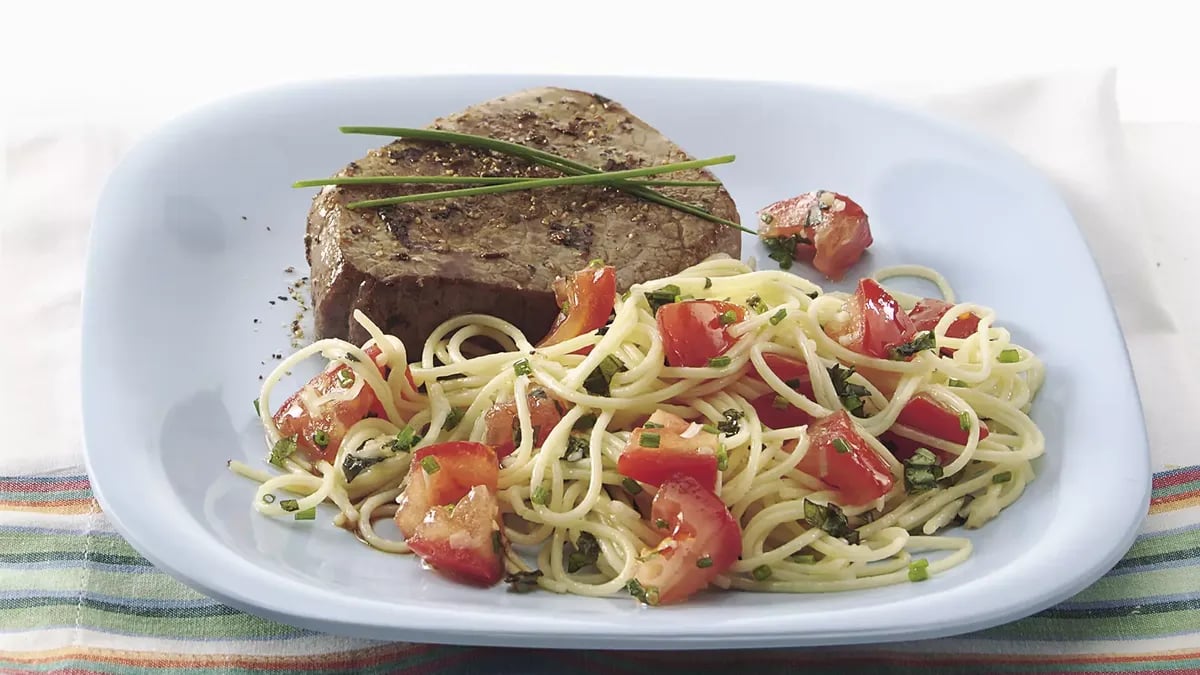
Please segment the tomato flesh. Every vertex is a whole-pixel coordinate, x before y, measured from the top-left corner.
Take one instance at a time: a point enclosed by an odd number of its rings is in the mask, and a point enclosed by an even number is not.
[[[842,497],[842,503],[855,506],[868,503],[888,493],[894,485],[894,478],[885,460],[874,451],[861,434],[847,412],[842,410],[819,420],[809,426],[808,431],[810,446],[805,456],[798,465],[799,469],[838,489]],[[844,443],[838,444],[839,439]]]
[[[720,442],[717,434],[700,430],[685,438],[693,426],[688,421],[660,409],[650,417],[648,424],[660,426],[642,427],[634,430],[627,445],[618,459],[617,468],[620,474],[649,485],[659,486],[674,475],[687,475],[710,489],[715,488],[719,472],[716,451]],[[646,433],[659,436],[657,445],[643,446]]]
[[[710,490],[690,476],[674,476],[661,484],[651,506],[651,526],[664,533],[664,537],[655,550],[655,554],[638,563],[634,578],[662,605],[681,602],[705,587],[734,564],[742,552],[740,528],[722,501]]]
[[[919,332],[933,330],[942,318],[953,306],[941,300],[929,298],[925,298],[917,302],[913,309],[908,313],[913,322],[915,330]],[[980,318],[972,313],[964,313],[955,319],[948,327],[945,333],[946,337],[961,339],[969,337],[977,332]],[[952,356],[956,350],[948,347],[942,347],[940,353],[947,356]]]
[[[759,236],[765,239],[799,237],[793,257],[799,261],[811,256],[814,267],[831,279],[840,280],[849,268],[855,264],[873,241],[867,216],[861,206],[843,194],[821,190],[807,193],[771,204],[760,211]]]
[[[493,448],[498,458],[502,459],[515,451],[519,425],[516,401],[508,401],[495,404],[485,415],[486,432],[484,441]],[[534,447],[540,447],[561,419],[562,415],[559,402],[540,389],[534,389],[527,398],[531,422],[534,432]]]
[[[354,386],[357,377],[348,365],[340,364],[335,368],[321,372],[285,401],[272,418],[283,437],[296,437],[297,448],[313,461],[332,461],[336,456],[341,443],[349,427],[367,417],[370,412],[377,410],[382,414],[382,407],[373,389],[365,382],[355,398],[323,403],[317,411],[310,411],[304,403],[304,392],[317,398],[339,389],[348,389]],[[387,367],[377,365],[381,350],[373,345],[364,351],[373,360],[383,377],[387,377]],[[325,435],[326,444],[320,446],[316,441],[322,431]]]
[[[455,581],[480,586],[489,586],[498,583],[503,576],[504,570],[500,544],[499,505],[493,489],[480,485],[472,488],[451,507],[438,505],[430,509],[406,542],[410,549],[436,571]]]
[[[907,403],[898,416],[897,423],[937,438],[963,446],[967,443],[969,434],[961,428],[958,413],[944,406],[930,395],[925,393],[919,393]],[[880,436],[880,440],[889,446],[898,460],[903,461],[913,456],[917,449],[925,446],[919,442],[889,431]],[[940,462],[944,465],[956,459],[956,455],[934,448],[928,448],[938,457]],[[987,438],[989,431],[986,425],[981,420],[979,439]]]
[[[745,311],[741,306],[727,302],[706,300],[692,300],[666,304],[659,308],[656,315],[658,328],[663,340],[667,364],[674,367],[706,367],[710,360],[726,353],[738,340],[729,334],[727,328],[744,319]],[[734,321],[722,324],[721,317],[727,312],[733,312]]]
[[[761,423],[770,428],[777,429],[808,424],[813,418],[805,412],[790,403],[778,402],[776,393],[770,392],[750,401]],[[806,363],[800,360],[769,352],[762,355],[769,370],[786,383],[791,383],[794,390],[812,400],[815,396]],[[757,370],[751,370],[750,377],[762,380]]]
[[[555,298],[560,308],[566,307],[555,320],[548,333],[537,346],[541,347],[553,345],[598,329],[606,324],[613,310],[616,292],[616,272],[613,266],[589,267],[573,274],[569,279],[559,278],[554,283]]]
[[[825,327],[826,333],[845,347],[858,353],[884,360],[890,358],[890,349],[911,341],[917,332],[911,319],[891,295],[872,279],[865,278],[859,281],[855,294],[848,300],[843,308],[844,315],[829,322]]]
[[[495,493],[498,481],[498,461],[494,451],[486,444],[464,441],[455,441],[428,446],[417,450],[413,455],[407,486],[396,515],[396,522],[406,540],[415,533],[419,524],[432,508],[452,504],[462,499],[474,487],[483,486]]]

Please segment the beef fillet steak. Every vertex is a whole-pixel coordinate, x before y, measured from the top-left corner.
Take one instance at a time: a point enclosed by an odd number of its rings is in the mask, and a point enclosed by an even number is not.
[[[740,257],[740,231],[608,188],[572,186],[422,202],[377,208],[347,208],[350,202],[453,187],[421,185],[326,186],[314,200],[307,222],[306,243],[317,335],[363,343],[369,336],[352,318],[354,308],[362,311],[385,331],[399,337],[415,359],[431,331],[444,320],[466,313],[487,313],[513,322],[536,344],[559,311],[550,288],[556,276],[568,275],[598,258],[616,267],[619,291],[641,281],[673,274],[718,252]],[[681,149],[618,103],[597,95],[557,88],[540,88],[520,92],[475,105],[433,123],[430,127],[498,138],[545,150],[605,170],[629,169],[692,159]],[[442,143],[400,139],[348,165],[338,176],[436,175],[554,177],[559,172],[520,159],[480,149]],[[723,187],[658,187],[660,193],[707,208],[712,214],[737,222],[736,206]],[[659,177],[683,180],[714,180],[708,171],[694,170]]]

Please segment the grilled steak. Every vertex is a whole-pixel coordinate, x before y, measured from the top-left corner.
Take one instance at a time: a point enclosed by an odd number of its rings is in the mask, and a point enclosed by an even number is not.
[[[616,266],[620,291],[636,282],[672,274],[717,252],[740,256],[739,231],[604,187],[572,186],[404,204],[391,207],[348,209],[350,202],[449,187],[422,185],[327,186],[315,199],[308,219],[306,240],[317,334],[362,343],[368,337],[351,316],[356,308],[403,341],[411,354],[417,353],[432,330],[446,319],[466,313],[487,313],[513,322],[536,344],[559,312],[550,287],[556,276],[570,274],[597,257]],[[617,103],[597,95],[556,88],[538,88],[487,101],[434,122],[431,127],[503,139],[546,150],[606,171],[691,160],[678,146]],[[437,175],[554,177],[560,173],[507,155],[449,144],[400,139],[347,166],[339,175]],[[737,222],[735,205],[723,187],[659,187],[660,193],[702,206],[717,215]],[[684,180],[713,180],[708,171],[694,170],[663,177]]]

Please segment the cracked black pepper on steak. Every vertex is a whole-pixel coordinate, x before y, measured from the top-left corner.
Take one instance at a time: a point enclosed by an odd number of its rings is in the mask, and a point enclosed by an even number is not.
[[[306,252],[310,267],[316,335],[364,342],[368,337],[351,316],[358,308],[388,332],[401,338],[413,356],[439,322],[466,313],[487,313],[513,322],[535,343],[545,334],[558,311],[551,288],[555,276],[571,274],[596,257],[616,266],[620,292],[639,281],[671,275],[718,252],[740,258],[740,233],[735,229],[601,186],[571,186],[350,210],[349,202],[429,191],[428,185],[326,186],[314,200],[307,223]],[[598,95],[557,88],[537,88],[486,101],[434,122],[431,128],[481,135],[524,144],[597,167],[635,168],[694,159],[667,138],[614,101]],[[524,160],[486,150],[427,141],[397,140],[348,165],[338,176],[397,175],[436,175],[554,177],[562,174]],[[723,187],[657,187],[666,196],[702,206],[718,217],[739,221],[734,203]],[[681,180],[714,180],[707,170],[690,170],[662,177]]]

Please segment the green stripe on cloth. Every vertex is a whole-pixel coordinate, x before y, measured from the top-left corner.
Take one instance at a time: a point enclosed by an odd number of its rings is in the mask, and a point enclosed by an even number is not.
[[[95,630],[144,636],[148,638],[207,640],[232,640],[261,639],[265,637],[287,638],[310,634],[309,631],[262,619],[230,609],[220,615],[200,616],[146,616],[124,613],[85,604],[65,603],[6,609],[0,609],[0,627],[9,632],[26,631],[41,628],[81,625]]]
[[[1196,566],[1191,566],[1152,570],[1137,574],[1108,576],[1103,578],[1071,599],[1071,602],[1111,600],[1132,600],[1158,595],[1164,595],[1196,591],[1198,587],[1197,578],[1200,574],[1200,560]]]
[[[90,533],[86,538],[81,534],[57,534],[0,532],[0,559],[13,559],[20,554],[72,552],[89,551],[106,555],[124,557],[137,559],[141,557],[134,548],[117,535]]]

